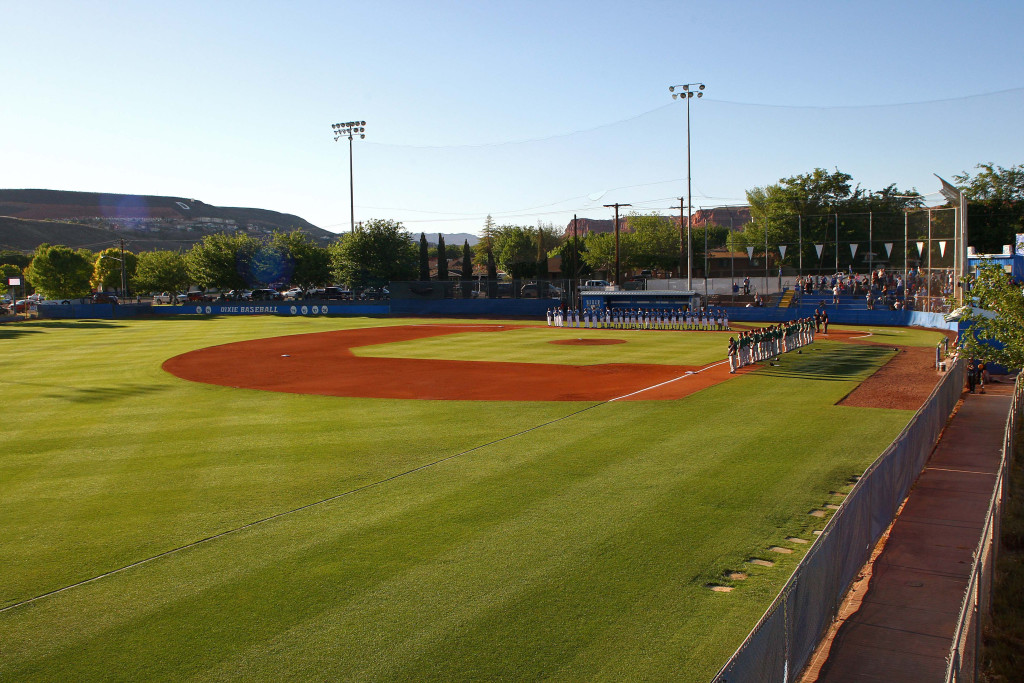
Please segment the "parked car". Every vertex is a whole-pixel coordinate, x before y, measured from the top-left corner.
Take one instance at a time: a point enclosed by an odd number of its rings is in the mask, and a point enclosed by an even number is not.
[[[252,290],[251,296],[251,300],[256,301],[274,301],[281,300],[281,294],[275,290],[262,288]]]
[[[521,288],[520,295],[524,298],[559,298],[562,293],[561,289],[550,283],[542,282],[540,283],[527,283]]]
[[[294,287],[289,289],[282,293],[283,300],[295,300],[303,298],[304,294],[304,290],[298,287]]]
[[[361,300],[379,300],[389,299],[390,293],[386,287],[379,288],[370,287],[363,290],[359,293],[358,298]]]
[[[118,304],[118,297],[112,293],[106,292],[94,292],[90,298],[90,302],[96,304],[106,303],[113,304]]]
[[[605,280],[587,280],[582,286],[582,288],[587,289],[602,289],[611,286],[609,282]]]
[[[162,292],[160,293],[153,293],[153,304],[171,304],[173,296],[168,292]]]
[[[220,301],[239,301],[246,300],[244,290],[230,290],[221,294],[218,299]]]
[[[178,294],[175,298],[178,303],[199,302],[212,301],[211,297],[203,292],[195,291],[191,291],[183,294]]]
[[[311,290],[307,293],[307,298],[311,299],[328,300],[338,300],[351,299],[352,295],[351,291],[332,286],[332,287],[319,288]]]

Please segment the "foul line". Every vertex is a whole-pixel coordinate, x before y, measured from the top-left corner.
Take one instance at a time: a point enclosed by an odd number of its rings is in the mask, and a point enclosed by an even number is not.
[[[43,593],[1,608],[0,613],[5,612],[72,589],[115,575],[175,553],[251,528],[276,519],[318,506],[401,478],[473,452],[528,433],[570,418],[597,407],[604,405],[610,401],[601,401],[565,415],[474,447],[361,486],[288,510],[284,511],[223,531],[202,538],[69,585]]]
[[[717,366],[725,364],[728,360],[724,360],[709,365],[696,371],[691,371],[678,377],[635,391],[631,393],[610,399],[606,402],[612,402],[627,398],[671,383],[700,373]]]

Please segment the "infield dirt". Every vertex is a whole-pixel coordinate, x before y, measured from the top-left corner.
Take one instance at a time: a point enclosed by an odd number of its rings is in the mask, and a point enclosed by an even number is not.
[[[351,353],[351,348],[473,331],[498,334],[515,326],[499,325],[410,325],[338,331],[253,340],[200,349],[167,360],[162,368],[178,377],[192,381],[257,390],[353,397],[438,400],[555,401],[661,400],[681,398],[735,376],[729,374],[727,363],[721,362],[702,367],[646,364],[605,364],[582,366],[544,364],[361,357]]]

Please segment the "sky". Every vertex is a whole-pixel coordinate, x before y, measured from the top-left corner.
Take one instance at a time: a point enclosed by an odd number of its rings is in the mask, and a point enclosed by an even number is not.
[[[6,2],[0,37],[0,188],[37,188],[183,196],[222,206],[248,206],[293,213],[335,233],[349,230],[349,142],[332,140],[331,123],[365,119],[366,139],[353,142],[355,220],[398,219],[413,233],[479,232],[488,213],[499,224],[567,223],[572,217],[611,218],[607,203],[630,203],[638,211],[676,212],[687,185],[686,103],[671,100],[669,85],[703,81],[705,97],[689,100],[693,209],[744,203],[745,190],[819,167],[843,170],[868,190],[896,184],[939,202],[937,173],[948,180],[984,161],[1006,166],[1024,163],[1024,52],[1018,48],[1024,3],[1016,2],[651,2],[313,2],[58,2]]]

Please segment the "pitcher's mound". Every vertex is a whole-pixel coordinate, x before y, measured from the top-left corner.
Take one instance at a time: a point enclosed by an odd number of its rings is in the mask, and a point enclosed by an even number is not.
[[[562,345],[581,345],[585,346],[590,345],[609,345],[625,343],[625,340],[620,339],[584,338],[574,338],[572,339],[562,339],[549,341],[548,343]]]

